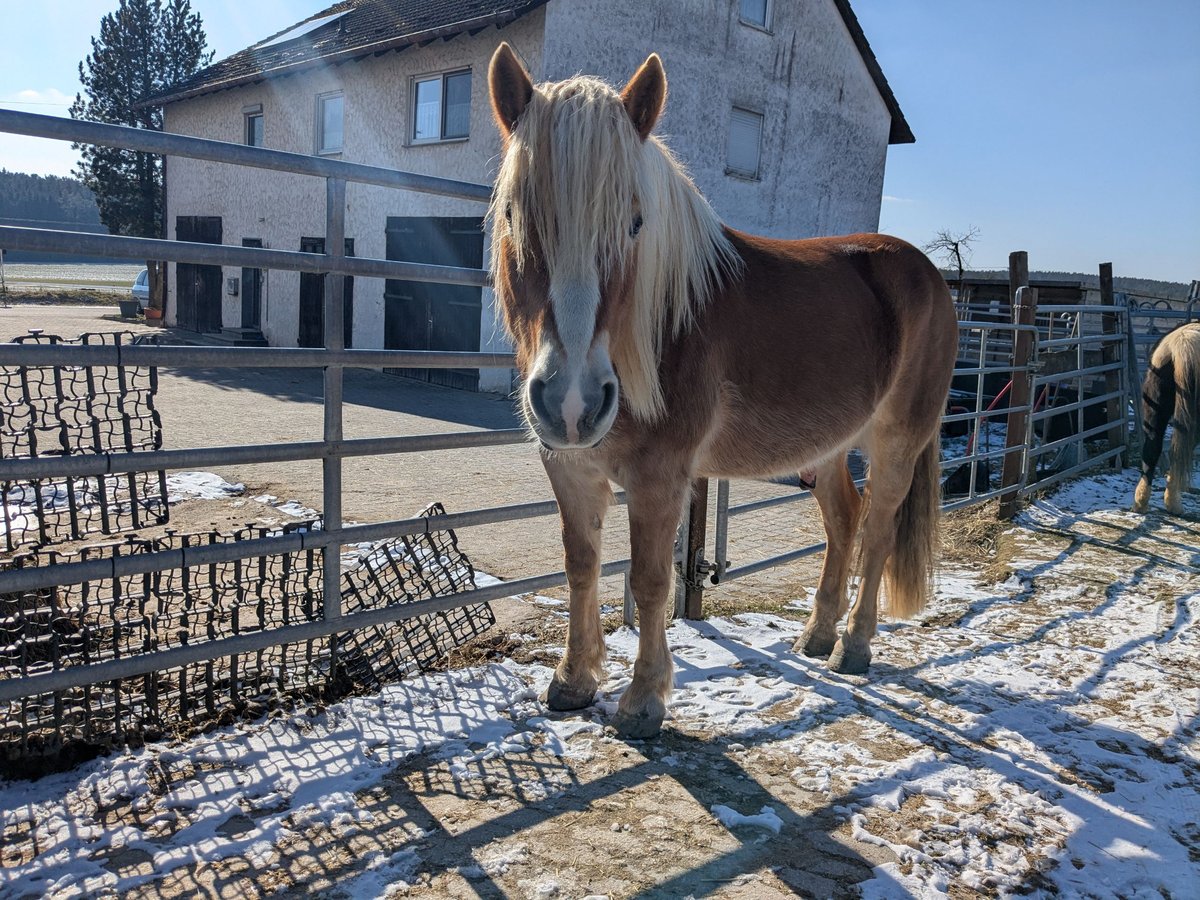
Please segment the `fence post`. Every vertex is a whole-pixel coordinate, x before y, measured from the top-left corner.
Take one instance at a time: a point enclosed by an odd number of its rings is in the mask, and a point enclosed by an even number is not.
[[[323,438],[327,452],[343,440],[343,368],[338,364],[323,368]],[[335,262],[345,255],[346,180],[330,176],[326,182],[326,256]],[[322,529],[327,532],[340,530],[342,526],[342,461],[340,453],[328,453],[322,460]],[[344,331],[344,298],[345,276],[331,273],[325,276],[324,315],[324,345],[327,351],[345,350]],[[341,575],[341,547],[331,543],[322,549],[322,573],[323,615],[327,622],[342,616]],[[331,634],[329,640],[330,654],[329,691],[336,694],[342,681],[338,657],[338,634]]]
[[[1127,360],[1126,367],[1126,379],[1128,386],[1128,395],[1132,408],[1133,430],[1129,440],[1127,465],[1136,465],[1142,456],[1142,426],[1143,418],[1142,395],[1142,379],[1137,356],[1137,338],[1134,328],[1132,312],[1127,297],[1125,306],[1126,330],[1125,352]]]
[[[1009,292],[1010,306],[1013,316],[1012,321],[1016,322],[1017,291],[1022,287],[1027,287],[1029,282],[1028,255],[1027,251],[1013,251],[1009,257]]]
[[[683,617],[692,620],[703,619],[702,605],[704,584],[707,573],[703,556],[705,547],[708,506],[708,479],[702,478],[693,483],[692,498],[689,507],[683,573],[685,581]]]
[[[1033,372],[1029,368],[1033,357],[1034,335],[1025,329],[1014,333],[1011,365],[1013,370],[1006,430],[1006,439],[1001,481],[1002,493],[1000,497],[999,518],[1011,519],[1019,509],[1018,489],[1024,482],[1026,463],[1026,444],[1032,394]],[[1014,324],[1029,326],[1034,325],[1037,305],[1037,291],[1026,286],[1018,288],[1013,313]]]
[[[1106,401],[1106,421],[1112,425],[1107,434],[1107,442],[1110,450],[1119,446],[1125,449],[1121,455],[1113,458],[1113,466],[1118,469],[1128,463],[1128,427],[1125,397],[1116,397]],[[1115,309],[1112,264],[1108,262],[1099,265],[1100,300],[1102,305]],[[1110,394],[1120,391],[1122,379],[1119,369],[1104,372],[1105,393]],[[1101,359],[1105,365],[1117,362],[1119,358],[1116,341],[1107,341],[1102,344]],[[1104,335],[1118,336],[1118,315],[1114,312],[1106,312],[1102,317]],[[1126,328],[1130,327],[1126,316]]]

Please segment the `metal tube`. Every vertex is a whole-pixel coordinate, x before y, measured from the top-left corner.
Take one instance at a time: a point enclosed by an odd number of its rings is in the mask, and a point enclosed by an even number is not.
[[[296,532],[252,540],[197,546],[184,549],[49,565],[34,568],[0,571],[0,594],[36,590],[42,588],[158,571],[166,569],[226,562],[247,558],[352,543],[380,540],[453,528],[459,528],[539,517],[557,513],[557,505],[553,500],[532,503],[508,505],[429,517],[424,517],[348,527],[335,531]],[[614,497],[616,504],[624,504],[627,498],[625,492],[615,492]]]
[[[1123,396],[1123,392],[1115,391],[1102,395],[1098,395],[1063,405],[1041,410],[1033,414],[1033,418],[1037,421],[1053,416],[1073,411],[1084,407],[1093,405]]]
[[[1096,467],[1101,463],[1120,454],[1122,448],[1114,448],[1094,456],[1073,467],[1023,487],[1019,492],[1019,497],[1025,497],[1038,491],[1043,490],[1055,484],[1081,472]]]
[[[475,269],[354,257],[346,257],[333,264],[324,254],[178,241],[39,229],[15,226],[0,226],[0,245],[9,250],[34,250],[47,252],[81,254],[138,260],[154,259],[180,262],[321,273],[331,271],[331,266],[346,275],[486,287],[490,281],[486,271]]]
[[[43,673],[0,680],[0,703],[34,695],[137,676],[155,671],[173,669],[198,662],[260,650],[272,646],[321,638],[335,633],[407,620],[420,616],[485,602],[498,598],[554,588],[566,584],[566,573],[560,572],[495,584],[451,595],[357,612],[331,620],[322,619],[275,629],[245,633],[232,637],[196,643]],[[607,563],[601,566],[601,577],[608,577],[628,571],[628,559]]]
[[[333,262],[345,257],[346,181],[339,178],[328,178],[326,184],[326,254]],[[323,435],[326,445],[332,447],[343,440],[343,368],[336,364],[326,365],[323,374]],[[344,350],[344,298],[345,276],[336,272],[325,276],[324,319],[324,348],[334,352]],[[342,459],[337,453],[330,453],[322,459],[322,529],[338,533],[342,527]],[[342,616],[341,589],[341,554],[339,544],[328,544],[322,550],[323,609],[326,621],[336,620]]]
[[[786,564],[822,551],[827,547],[825,542],[818,544],[792,551],[736,568],[729,569],[724,573],[723,580],[730,581],[760,572],[764,570]]]
[[[724,574],[728,567],[728,535],[730,484],[729,479],[719,479],[717,483],[716,517],[715,528],[715,557],[713,562],[714,568],[710,583],[716,585],[720,583]]]
[[[489,203],[492,192],[489,186],[321,157],[198,138],[185,135],[91,122],[4,109],[0,109],[0,132],[134,150],[162,155],[184,157],[305,175],[340,178],[349,181]]]
[[[82,345],[0,343],[0,365],[33,367],[38,366],[155,366],[167,368],[207,368],[218,367],[241,368],[323,368],[328,365],[362,368],[512,368],[515,356],[509,353],[391,350],[355,350],[331,351],[314,348],[212,347],[184,345]]]
[[[509,445],[525,443],[529,436],[523,428],[345,440],[331,444],[320,441],[299,442],[264,445],[248,445],[71,456],[5,459],[0,460],[0,482],[40,478],[75,477],[149,471],[323,459],[330,456],[355,457]]]

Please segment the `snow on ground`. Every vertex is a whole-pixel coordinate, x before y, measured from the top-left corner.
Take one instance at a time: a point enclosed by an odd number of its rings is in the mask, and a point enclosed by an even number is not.
[[[419,678],[334,705],[319,715],[287,715],[209,734],[183,745],[153,746],[32,782],[0,783],[0,897],[119,896],[181,867],[246,865],[278,874],[279,885],[305,885],[289,850],[315,831],[351,847],[368,832],[392,835],[347,861],[336,882],[345,896],[449,895],[448,879],[495,882],[507,896],[583,896],[597,891],[550,851],[538,824],[566,815],[557,806],[620,774],[630,753],[650,755],[658,768],[636,785],[664,804],[628,835],[619,793],[596,813],[604,828],[589,832],[581,810],[570,821],[575,846],[606,847],[606,863],[636,888],[668,881],[666,868],[711,844],[719,857],[762,845],[768,864],[707,881],[704,865],[684,893],[719,893],[716,882],[770,897],[768,881],[795,869],[822,865],[811,836],[834,837],[859,855],[859,884],[827,889],[879,898],[1022,893],[1091,897],[1189,897],[1200,882],[1200,687],[1194,674],[1200,654],[1200,496],[1186,496],[1186,518],[1127,513],[1135,476],[1127,472],[1081,479],[1032,504],[1003,538],[1009,570],[990,580],[977,571],[943,569],[935,601],[917,623],[881,625],[870,677],[840,677],[790,649],[804,622],[763,614],[672,624],[667,634],[677,669],[664,737],[630,746],[604,729],[632,675],[637,633],[623,628],[609,636],[608,679],[593,707],[575,714],[551,714],[535,699],[551,678],[547,664],[510,661]],[[384,824],[387,806],[366,800],[404,766],[445,781],[467,818]],[[756,784],[697,767],[708,760],[669,748],[697,746],[715,743]],[[477,823],[514,805],[512,824],[489,842]],[[668,850],[655,857],[648,834]],[[449,844],[458,863],[443,861]]]

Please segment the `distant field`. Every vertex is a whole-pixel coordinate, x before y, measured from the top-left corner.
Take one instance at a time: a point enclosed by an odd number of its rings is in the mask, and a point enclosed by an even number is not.
[[[127,291],[144,266],[140,264],[71,264],[49,263],[21,263],[4,265],[4,279],[10,290],[24,290],[49,287],[70,287],[117,291]]]

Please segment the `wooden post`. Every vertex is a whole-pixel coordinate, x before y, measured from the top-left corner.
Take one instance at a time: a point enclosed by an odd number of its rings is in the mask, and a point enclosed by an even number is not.
[[[1125,412],[1127,405],[1124,397],[1115,397],[1106,402],[1106,421],[1112,425],[1107,434],[1108,448],[1123,447],[1123,454],[1113,459],[1113,466],[1118,469],[1128,463],[1128,424]],[[1099,269],[1099,280],[1101,305],[1115,309],[1112,263],[1101,263]],[[1121,385],[1121,374],[1119,370],[1104,372],[1105,393],[1119,392]],[[1101,358],[1103,364],[1116,363],[1120,357],[1116,342],[1107,342],[1102,345]],[[1118,335],[1118,316],[1114,313],[1105,313],[1102,317],[1104,335]]]
[[[683,614],[685,619],[694,620],[702,619],[703,582],[707,575],[703,567],[703,557],[706,541],[706,531],[708,507],[708,479],[697,479],[693,485],[691,504],[689,508],[686,551],[684,562],[685,593]]]
[[[1013,314],[1012,321],[1017,322],[1015,313],[1017,302],[1017,291],[1021,288],[1029,285],[1028,255],[1026,251],[1013,251],[1009,257],[1009,289],[1010,309]]]
[[[1019,509],[1017,490],[1023,482],[1026,457],[1025,444],[1028,430],[1029,410],[1032,394],[1033,371],[1016,371],[1028,367],[1033,357],[1034,334],[1024,329],[1014,335],[1011,365],[1013,369],[1006,430],[1006,452],[1003,458],[1001,488],[1007,491],[1000,496],[999,518],[1011,519]],[[1026,286],[1017,290],[1013,318],[1015,324],[1034,325],[1037,305],[1037,291]]]

